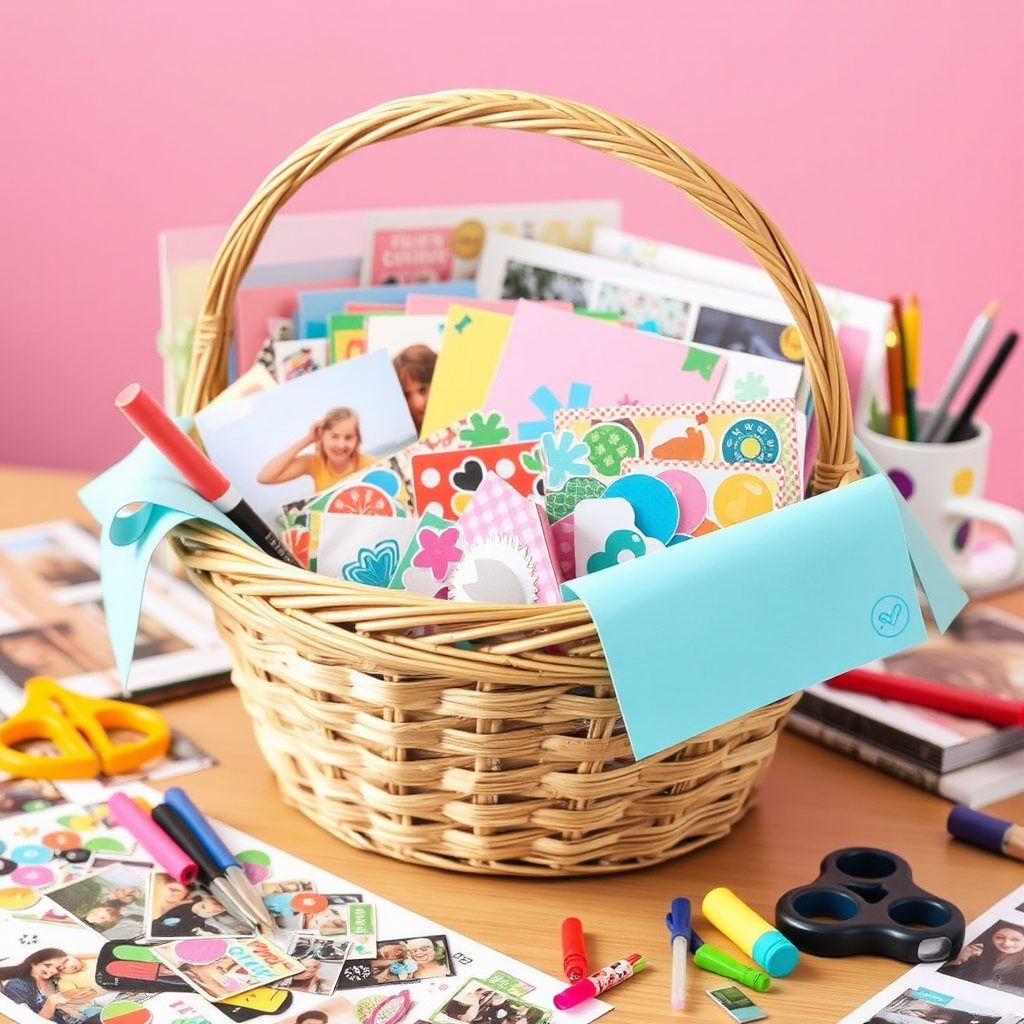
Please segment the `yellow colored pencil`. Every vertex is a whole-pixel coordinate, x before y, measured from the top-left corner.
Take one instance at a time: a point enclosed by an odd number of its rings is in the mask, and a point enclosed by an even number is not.
[[[894,310],[885,337],[886,344],[890,415],[889,432],[894,439],[907,440],[906,395],[904,372],[903,344],[899,324]]]
[[[919,383],[920,320],[920,308],[916,294],[912,293],[902,311],[902,333],[905,375],[907,430],[908,440],[917,441],[916,391]]]

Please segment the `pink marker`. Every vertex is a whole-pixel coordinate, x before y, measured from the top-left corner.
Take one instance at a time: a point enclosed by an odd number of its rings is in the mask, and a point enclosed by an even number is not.
[[[300,565],[282,544],[272,529],[262,520],[220,470],[211,462],[186,433],[182,431],[153,398],[139,383],[133,383],[124,388],[115,398],[115,405],[138,430],[154,444],[185,478],[198,494],[223,512],[262,550],[293,565]]]
[[[191,885],[198,877],[198,866],[153,820],[138,804],[122,792],[113,792],[108,799],[107,805],[111,816],[115,822],[125,828],[171,877],[182,884]]]
[[[632,954],[627,957],[616,961],[599,971],[575,983],[554,996],[553,1003],[558,1010],[568,1010],[586,1001],[623,982],[645,967],[647,962],[645,957],[639,954]]]

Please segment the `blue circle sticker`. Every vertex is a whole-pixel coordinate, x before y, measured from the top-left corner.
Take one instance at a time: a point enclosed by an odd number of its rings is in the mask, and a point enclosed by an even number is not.
[[[773,464],[780,459],[780,439],[777,430],[766,421],[753,417],[746,417],[738,420],[729,427],[721,441],[722,459],[728,463],[751,463]]]
[[[901,597],[890,594],[878,599],[873,606],[871,612],[871,625],[875,632],[883,638],[895,638],[904,632],[910,621],[910,611],[908,603]]]

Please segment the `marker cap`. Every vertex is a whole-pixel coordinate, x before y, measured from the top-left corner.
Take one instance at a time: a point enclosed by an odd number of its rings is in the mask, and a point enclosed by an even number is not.
[[[777,931],[764,932],[755,942],[751,953],[753,960],[772,976],[781,977],[789,974],[797,965],[799,958],[799,952],[796,946]]]
[[[962,840],[998,853],[1003,853],[1007,832],[1013,827],[1012,823],[959,804],[951,810],[947,820],[947,828],[950,834]]]
[[[691,904],[689,899],[682,897],[676,897],[671,901],[670,910],[666,915],[666,924],[672,939],[678,936],[684,937],[689,945],[691,930],[690,926],[691,914]]]

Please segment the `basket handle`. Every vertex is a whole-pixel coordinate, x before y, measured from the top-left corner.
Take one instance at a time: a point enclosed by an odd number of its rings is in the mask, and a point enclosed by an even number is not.
[[[700,208],[735,234],[772,278],[800,330],[815,406],[819,446],[812,482],[813,492],[829,490],[860,475],[853,445],[853,417],[846,375],[831,323],[815,285],[778,230],[753,199],[706,164],[661,135],[625,119],[577,102],[521,92],[498,90],[456,90],[408,97],[382,104],[324,130],[294,152],[265,179],[230,228],[214,260],[197,323],[189,371],[184,385],[181,413],[191,415],[226,387],[229,343],[232,336],[234,300],[242,280],[273,217],[309,179],[340,158],[371,144],[442,126],[472,126],[521,130],[558,136],[607,153],[647,171],[677,187]]]

